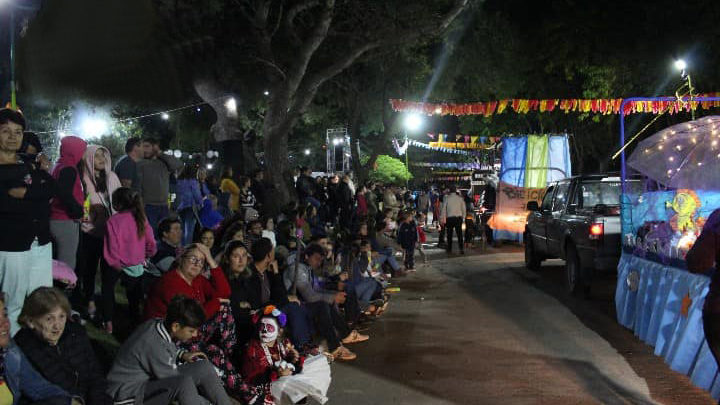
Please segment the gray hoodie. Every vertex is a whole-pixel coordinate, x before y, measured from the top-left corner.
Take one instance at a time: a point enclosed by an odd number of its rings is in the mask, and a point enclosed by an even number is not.
[[[184,351],[177,348],[164,325],[162,319],[151,319],[140,325],[121,347],[117,355],[107,378],[108,382],[107,393],[113,397],[117,404],[127,404],[142,403],[146,383],[150,380],[166,378],[178,375],[177,364]]]

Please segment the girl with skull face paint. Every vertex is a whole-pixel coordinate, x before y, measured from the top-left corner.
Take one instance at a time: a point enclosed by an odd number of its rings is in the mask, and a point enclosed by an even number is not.
[[[249,343],[244,355],[242,368],[243,374],[248,383],[255,386],[254,396],[246,399],[249,404],[293,404],[305,398],[310,397],[323,404],[327,400],[325,396],[330,382],[330,369],[326,358],[322,355],[311,357],[307,359],[301,356],[289,340],[282,337],[282,332],[287,320],[285,314],[272,305],[268,305],[253,314],[253,322],[257,327],[257,335]]]

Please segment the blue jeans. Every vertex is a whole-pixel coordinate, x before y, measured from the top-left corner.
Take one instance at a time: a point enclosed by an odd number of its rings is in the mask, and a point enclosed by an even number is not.
[[[183,237],[182,242],[183,246],[187,246],[193,242],[194,231],[197,220],[193,212],[192,208],[184,208],[180,213],[180,218],[182,222],[183,230]]]
[[[145,204],[145,212],[149,223],[153,229],[155,235],[158,237],[157,232],[157,227],[160,221],[165,218],[169,216],[169,210],[167,205],[155,205]]]
[[[312,316],[310,312],[306,307],[302,306],[295,302],[291,302],[279,309],[287,315],[287,320],[290,331],[290,338],[294,346],[299,348],[306,344],[311,343],[314,332]]]
[[[360,304],[360,306],[364,311],[369,305],[370,301],[372,301],[377,291],[383,287],[374,279],[369,277],[367,278],[363,278],[356,282],[348,283],[348,285],[354,289],[357,295],[357,298]]]
[[[376,259],[376,261],[381,267],[386,261],[390,265],[393,270],[397,270],[400,269],[400,266],[395,258],[394,253],[392,248],[386,248],[379,251],[379,255]]]

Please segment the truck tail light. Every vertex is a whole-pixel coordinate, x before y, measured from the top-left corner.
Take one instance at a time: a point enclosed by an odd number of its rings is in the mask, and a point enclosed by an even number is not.
[[[590,230],[590,234],[589,236],[591,240],[597,240],[601,238],[603,236],[604,232],[604,224],[602,223],[595,223],[591,225]]]

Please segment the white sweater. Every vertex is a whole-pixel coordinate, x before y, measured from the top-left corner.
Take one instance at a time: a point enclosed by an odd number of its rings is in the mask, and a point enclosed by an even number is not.
[[[452,193],[445,196],[441,211],[441,218],[446,219],[450,217],[458,217],[465,218],[466,214],[466,206],[464,201],[462,197],[456,193]]]

